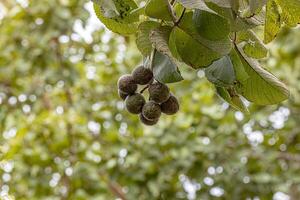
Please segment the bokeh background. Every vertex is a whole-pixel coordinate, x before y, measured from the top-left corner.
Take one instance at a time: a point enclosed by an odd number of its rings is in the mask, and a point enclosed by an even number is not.
[[[212,200],[216,199],[241,200],[300,200],[300,29],[283,29],[277,39],[269,45],[270,51],[269,57],[261,62],[288,85],[292,94],[290,100],[279,105],[264,107],[249,105],[252,114],[246,117],[240,112],[235,111],[217,97],[211,84],[205,79],[203,71],[195,71],[185,67],[181,68],[185,81],[171,85],[172,91],[180,99],[181,111],[175,116],[163,117],[155,127],[145,127],[134,117],[124,110],[124,105],[117,95],[116,83],[119,76],[130,72],[142,59],[136,48],[134,37],[122,37],[107,31],[94,15],[91,2],[83,0],[1,0],[0,5],[0,199],[9,200],[58,200],[62,199],[79,200],[122,200],[189,199]]]

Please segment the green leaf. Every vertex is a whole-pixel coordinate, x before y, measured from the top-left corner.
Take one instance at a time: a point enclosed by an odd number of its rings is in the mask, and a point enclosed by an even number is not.
[[[264,38],[265,43],[268,43],[272,41],[276,36],[280,30],[280,27],[284,24],[290,27],[293,27],[300,23],[300,1],[298,0],[269,0],[267,4],[266,13],[265,35],[265,40]]]
[[[300,23],[300,1],[298,0],[276,0],[276,1],[281,8],[282,9],[281,18],[282,22],[283,22],[288,26],[293,27]]]
[[[230,8],[231,8],[232,4],[231,1],[233,0],[206,0],[207,2],[211,2],[221,7]]]
[[[105,13],[103,13],[103,9],[96,3],[94,3],[94,9],[96,14],[99,19],[107,28],[116,33],[126,35],[135,33],[137,30],[138,23],[139,19],[139,15],[137,15],[134,11],[138,8],[136,4],[133,0],[128,0],[120,1],[114,0],[115,7],[116,7],[119,14],[119,15],[116,16],[112,18],[106,17]]]
[[[267,1],[268,0],[249,0],[249,5],[251,14],[252,13],[256,13],[261,10],[264,5],[266,5]]]
[[[173,30],[173,32],[175,40],[176,48],[180,56],[185,63],[189,65],[193,68],[196,69],[204,67],[206,67],[212,63],[212,62],[220,57],[220,54],[211,50],[200,43],[190,35],[186,32],[176,27]]]
[[[276,2],[275,0],[270,0],[267,2],[266,11],[266,18],[265,25],[264,38],[264,42],[267,43],[271,42],[276,36],[280,29],[281,25],[281,21],[280,10],[279,6]]]
[[[259,105],[270,105],[279,103],[289,98],[289,92],[287,88],[284,83],[283,83],[271,73],[263,69],[257,61],[248,57],[243,53],[241,49],[238,49],[237,51],[245,70],[250,77],[243,83],[239,86],[239,90],[246,99]]]
[[[204,10],[208,12],[215,13],[215,12],[208,7],[205,3],[204,1],[200,0],[178,0],[178,2],[182,4],[185,8],[192,9],[197,9]]]
[[[214,86],[216,87],[216,91],[219,96],[235,109],[236,109],[246,114],[249,114],[249,110],[248,109],[244,103],[241,99],[241,97],[232,89],[226,89],[223,87]]]
[[[243,49],[246,55],[251,57],[253,58],[260,59],[266,57],[268,53],[268,50],[264,44],[252,30],[249,30],[245,31],[241,31],[237,33],[237,41],[238,43],[242,43]]]
[[[99,5],[100,8],[102,12],[104,17],[111,18],[116,17],[120,14],[119,13],[115,5],[113,0],[91,0],[98,5]]]
[[[169,38],[169,47],[171,54],[172,52],[173,57],[175,57],[178,61],[183,62],[178,52],[176,45],[176,36],[175,31],[172,31]]]
[[[252,18],[242,18],[239,16],[237,16],[233,13],[231,8],[221,7],[219,5],[209,2],[207,4],[208,7],[217,13],[221,16],[227,19],[230,23],[231,27],[231,31],[236,32],[243,30],[247,30],[248,29],[253,28],[259,25],[263,25],[261,24],[263,23]]]
[[[208,40],[200,36],[197,31],[192,20],[193,14],[194,13],[190,12],[185,14],[180,23],[178,27],[174,27],[172,35],[172,39],[175,40],[176,49],[182,60],[187,64],[196,69],[209,66],[212,62],[216,60],[229,53],[231,49],[231,43],[228,37],[224,40],[214,41]]]
[[[204,10],[195,9],[193,17],[193,21],[198,32],[201,36],[207,39],[212,40],[221,40],[227,38],[230,32],[230,25],[227,19],[224,18],[216,14],[211,13]]]
[[[172,16],[169,10],[167,1],[165,0],[150,0],[147,4],[145,8],[145,14],[153,18],[160,19],[167,21],[171,21],[172,20]]]
[[[154,76],[156,80],[162,83],[172,83],[181,81],[183,79],[177,66],[169,57],[157,51],[154,56],[154,60],[153,64],[154,64],[153,70]]]
[[[205,74],[207,79],[211,82],[217,86],[222,87],[228,87],[233,86],[233,85],[236,80],[234,69],[229,56],[225,56],[220,59],[212,63],[212,65],[211,65],[205,69]]]
[[[150,35],[150,40],[152,41],[153,45],[156,49],[157,50],[154,55],[154,62],[153,71],[155,79],[161,82],[166,83],[170,83],[177,82],[183,80],[183,79],[178,68],[179,62],[173,57],[171,52],[168,46],[168,43],[172,27],[167,26],[163,26],[161,27],[153,30]]]
[[[152,46],[152,42],[151,42],[149,37],[152,30],[160,26],[161,25],[157,22],[151,21],[146,21],[144,22],[143,22],[139,25],[138,30],[136,42],[138,48],[144,56],[149,56],[151,53],[153,48]]]
[[[235,72],[236,79],[238,82],[243,84],[249,77],[249,76],[245,70],[243,66],[243,64],[240,59],[238,54],[235,49],[232,49],[232,50],[229,55]]]

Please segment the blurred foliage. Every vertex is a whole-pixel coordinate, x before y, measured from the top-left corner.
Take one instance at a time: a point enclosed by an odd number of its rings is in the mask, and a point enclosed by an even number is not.
[[[215,95],[214,89],[204,77],[204,72],[181,68],[185,81],[171,85],[172,89],[181,100],[181,112],[173,117],[164,117],[157,126],[151,128],[142,126],[136,117],[124,112],[124,105],[118,97],[116,87],[117,78],[122,74],[130,72],[137,64],[142,62],[132,38],[124,38],[107,31],[99,23],[93,13],[91,17],[88,10],[92,10],[92,4],[82,0],[42,0],[19,1],[5,0],[0,2],[0,176],[0,199],[36,200],[45,199],[99,200],[116,199],[231,199],[279,199],[288,195],[291,199],[299,199],[300,195],[300,55],[300,29],[283,30],[275,41],[270,44],[271,52],[268,59],[264,60],[269,68],[289,86],[292,95],[290,100],[280,105],[265,107],[250,105],[251,116],[246,116],[231,109]]]

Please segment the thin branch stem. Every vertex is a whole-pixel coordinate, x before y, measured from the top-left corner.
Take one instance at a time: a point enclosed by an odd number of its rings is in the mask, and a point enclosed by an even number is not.
[[[153,72],[154,64],[154,58],[157,50],[155,49],[154,49],[151,55],[150,62],[151,62],[150,64],[150,68]]]
[[[143,94],[144,91],[149,88],[149,85],[145,86],[140,92],[140,94]]]

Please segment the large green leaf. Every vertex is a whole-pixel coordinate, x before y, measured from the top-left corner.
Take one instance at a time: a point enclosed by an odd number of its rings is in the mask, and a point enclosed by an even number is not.
[[[190,35],[188,33],[177,27],[176,26],[173,30],[174,37],[177,51],[183,61],[195,69],[206,67],[212,63],[212,62],[220,57],[220,54],[211,50],[200,43]]]
[[[155,79],[163,83],[172,83],[177,82],[183,80],[183,79],[178,69],[176,64],[167,56],[159,52],[156,52],[153,59],[154,59],[153,65],[154,63],[153,71]]]
[[[150,39],[153,44],[153,45],[157,51],[155,52],[154,56],[154,60],[153,71],[155,79],[161,82],[166,83],[170,83],[177,82],[183,80],[183,79],[178,68],[179,62],[173,57],[168,45],[168,43],[172,27],[166,26],[162,26],[162,27],[154,29],[151,33],[150,35]]]
[[[264,42],[267,43],[271,42],[276,36],[280,29],[281,23],[280,9],[278,4],[277,4],[275,0],[270,0],[267,2],[266,11],[265,27],[264,36]]]
[[[199,35],[193,23],[193,14],[194,13],[190,12],[185,14],[180,23],[179,26],[173,29],[172,38],[175,42],[177,51],[181,59],[187,64],[191,66],[195,69],[208,66],[214,61],[229,53],[231,49],[231,43],[229,38],[223,39],[224,40],[214,41],[208,40]]]
[[[245,70],[249,76],[247,80],[239,86],[239,90],[246,99],[259,105],[270,105],[279,103],[289,98],[289,92],[287,88],[284,83],[283,83],[277,78],[272,74],[261,67],[259,63],[255,60],[248,57],[243,53],[242,49],[238,49],[237,51]]]
[[[139,12],[135,11],[139,8],[133,0],[126,0],[122,1],[114,0],[114,4],[118,12],[117,16],[111,18],[107,16],[103,9],[99,4],[95,3],[94,4],[94,9],[97,16],[102,23],[109,29],[114,32],[125,35],[135,33],[137,29],[139,18]]]
[[[276,1],[281,8],[282,9],[281,18],[282,22],[291,27],[295,26],[300,23],[300,1],[298,0],[276,0]]]
[[[235,15],[232,9],[231,8],[221,7],[220,6],[216,4],[211,2],[207,2],[207,6],[214,11],[225,18],[230,22],[231,27],[231,31],[238,32],[236,31],[247,30],[253,28],[259,25],[263,25],[261,24],[263,23],[252,18],[243,18],[238,15]]]
[[[208,7],[205,3],[204,1],[200,0],[178,0],[178,2],[182,4],[185,8],[192,9],[198,9],[207,11],[212,13],[216,13]]]
[[[104,17],[111,18],[116,17],[120,14],[119,13],[117,9],[113,0],[91,0],[98,5],[99,5],[100,8],[102,12]]]
[[[266,5],[267,1],[268,0],[249,0],[249,5],[251,14],[252,13],[257,13],[257,11],[261,10],[264,5]]]
[[[205,70],[205,74],[207,79],[211,82],[217,86],[222,87],[229,87],[234,85],[234,83],[236,80],[234,69],[231,61],[229,56],[225,56],[214,62],[208,67]]]
[[[240,58],[238,54],[235,49],[232,49],[232,50],[229,55],[235,72],[235,75],[237,82],[243,84],[249,77],[249,76],[245,70]]]
[[[245,31],[241,31],[237,33],[237,41],[238,43],[242,43],[243,49],[246,55],[251,56],[249,57],[260,59],[266,57],[268,53],[268,50],[264,44],[252,30],[249,30]]]
[[[241,97],[236,93],[234,89],[230,88],[231,89],[225,89],[224,87],[220,87],[216,86],[216,91],[218,95],[230,105],[234,108],[246,114],[249,114],[249,110],[248,109],[244,103],[241,99]]]
[[[160,26],[160,23],[153,21],[145,21],[139,25],[138,30],[136,42],[138,48],[144,56],[149,56],[151,53],[153,48],[152,46],[152,42],[151,42],[149,37],[152,30]]]
[[[168,4],[166,0],[149,0],[145,8],[145,14],[153,18],[160,19],[168,21],[170,21],[172,20],[172,16],[168,7]]]
[[[196,27],[199,34],[203,37],[210,40],[221,40],[227,38],[230,32],[230,25],[227,19],[224,18],[218,15],[204,10],[196,9],[193,16],[193,21]]]
[[[284,24],[290,27],[293,27],[300,23],[300,1],[298,0],[269,0],[267,4],[266,15],[265,35],[265,39],[264,39],[266,43],[270,42],[275,38],[277,34],[280,30],[280,27]]]
[[[206,0],[206,2],[210,2],[214,3],[219,6],[222,7],[231,8],[232,4],[233,1],[237,1],[235,0]]]

